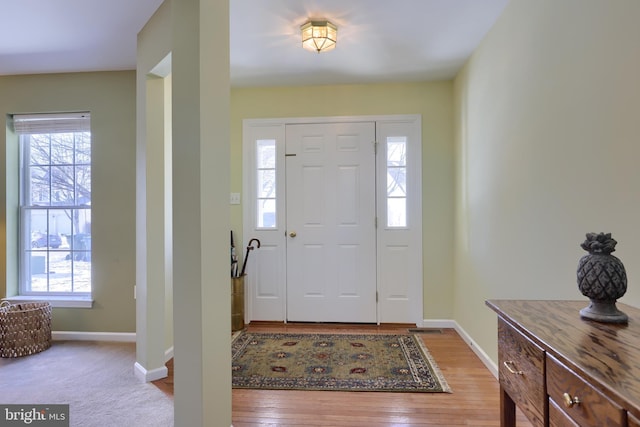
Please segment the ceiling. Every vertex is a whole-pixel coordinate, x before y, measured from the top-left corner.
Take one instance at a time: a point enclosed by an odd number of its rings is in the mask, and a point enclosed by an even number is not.
[[[256,86],[420,81],[452,78],[495,22],[509,0],[230,0],[230,26],[231,78],[233,86]],[[19,0],[2,2],[3,24],[0,28],[0,75],[136,69],[136,35],[161,4],[163,0]],[[301,48],[299,27],[309,18],[326,18],[338,26],[338,42],[335,50],[320,54],[309,52]]]

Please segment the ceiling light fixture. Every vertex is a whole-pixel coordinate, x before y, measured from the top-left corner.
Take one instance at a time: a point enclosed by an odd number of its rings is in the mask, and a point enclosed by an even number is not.
[[[334,49],[337,42],[337,26],[326,20],[310,20],[301,26],[302,40],[302,44],[305,49],[319,53],[322,52]]]

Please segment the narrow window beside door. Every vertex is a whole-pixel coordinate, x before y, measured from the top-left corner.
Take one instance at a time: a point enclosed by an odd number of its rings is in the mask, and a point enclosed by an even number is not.
[[[266,140],[257,140],[256,142],[257,198],[257,207],[256,211],[257,215],[256,222],[257,228],[266,229],[276,228],[277,221],[276,200],[276,141],[272,139]]]
[[[406,178],[407,174],[406,153],[407,140],[406,137],[388,137],[386,141],[387,190],[387,227],[395,228],[407,226],[407,197]]]

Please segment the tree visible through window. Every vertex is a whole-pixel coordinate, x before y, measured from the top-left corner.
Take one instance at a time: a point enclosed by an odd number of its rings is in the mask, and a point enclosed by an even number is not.
[[[407,190],[406,186],[407,172],[406,152],[407,144],[406,137],[388,137],[386,144],[386,151],[387,157],[386,161],[387,171],[387,227],[394,228],[407,226]]]
[[[276,214],[276,140],[256,140],[257,174],[257,228],[276,228],[277,219]]]
[[[90,118],[89,113],[14,116],[14,128],[20,136],[21,152],[21,206],[20,213],[21,247],[20,268],[21,294],[26,295],[48,294],[53,295],[85,295],[91,293],[91,147]]]

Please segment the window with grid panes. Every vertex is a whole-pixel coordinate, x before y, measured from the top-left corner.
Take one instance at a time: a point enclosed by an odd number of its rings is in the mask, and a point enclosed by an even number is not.
[[[13,115],[14,130],[19,135],[21,171],[20,178],[20,295],[66,295],[83,296],[91,294],[91,144],[90,113]]]

